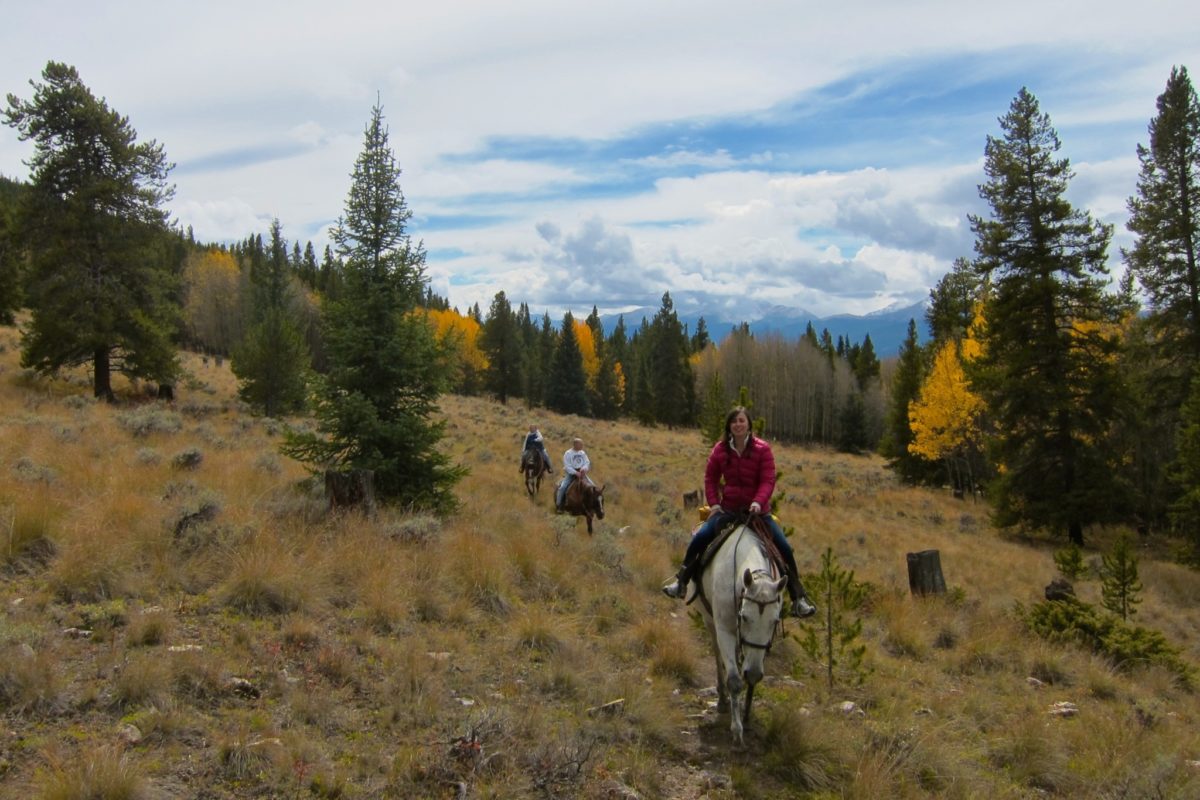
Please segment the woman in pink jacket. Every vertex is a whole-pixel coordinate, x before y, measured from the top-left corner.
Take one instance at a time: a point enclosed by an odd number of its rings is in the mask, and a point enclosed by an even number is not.
[[[774,457],[770,447],[765,441],[750,434],[750,419],[744,407],[736,407],[726,417],[724,438],[716,443],[710,452],[705,471],[705,492],[710,511],[706,521],[692,537],[681,568],[673,580],[664,585],[663,590],[669,597],[680,598],[685,596],[688,583],[695,575],[699,559],[724,525],[738,515],[759,515],[763,519],[787,565],[789,594],[792,601],[791,612],[796,617],[808,617],[817,610],[808,599],[800,582],[792,548],[778,523],[770,513],[770,500],[776,481]]]

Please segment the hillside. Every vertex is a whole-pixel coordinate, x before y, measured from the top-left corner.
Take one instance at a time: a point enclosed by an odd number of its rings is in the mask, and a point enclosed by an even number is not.
[[[658,593],[680,556],[695,513],[682,510],[681,494],[698,486],[707,446],[696,433],[560,416],[476,398],[444,397],[449,450],[472,471],[459,488],[461,511],[447,520],[386,508],[375,518],[330,514],[301,467],[277,454],[282,424],[250,416],[236,402],[229,368],[188,356],[189,375],[172,405],[136,400],[133,386],[115,408],[91,401],[86,379],[38,380],[19,368],[15,330],[0,328],[0,521],[0,798],[196,798],[854,798],[1200,798],[1200,701],[1166,668],[1114,662],[1077,645],[1050,643],[1029,633],[1013,610],[1041,602],[1061,543],[994,532],[984,507],[940,491],[900,487],[878,460],[777,445],[783,525],[791,526],[800,568],[813,573],[827,548],[871,590],[860,616],[869,675],[828,688],[798,640],[816,622],[787,620],[768,659],[745,748],[731,746],[727,718],[714,712],[714,664],[692,610]],[[582,436],[609,502],[590,539],[581,520],[553,515],[549,486],[531,503],[516,469],[521,432],[538,421],[557,467],[572,435]],[[1163,633],[1192,665],[1200,663],[1200,575],[1161,558],[1167,543],[1142,540],[1138,551],[1144,591],[1135,622]],[[950,592],[919,601],[908,594],[906,553],[937,548]],[[1094,566],[1115,532],[1090,530],[1086,559]],[[1075,584],[1083,601],[1100,602],[1095,576]]]

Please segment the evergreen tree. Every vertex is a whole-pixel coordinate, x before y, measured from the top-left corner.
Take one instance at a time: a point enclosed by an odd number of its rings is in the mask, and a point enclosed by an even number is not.
[[[1178,521],[1180,508],[1187,507],[1190,488],[1162,480],[1168,472],[1187,471],[1188,465],[1172,465],[1175,458],[1184,458],[1174,434],[1180,429],[1180,410],[1188,395],[1189,386],[1200,365],[1200,267],[1197,263],[1197,251],[1200,246],[1200,102],[1184,67],[1173,69],[1164,92],[1157,99],[1157,116],[1149,123],[1150,146],[1138,145],[1137,154],[1141,165],[1136,196],[1130,199],[1128,229],[1136,236],[1134,246],[1122,252],[1131,277],[1139,282],[1150,313],[1136,323],[1130,342],[1136,353],[1127,358],[1124,373],[1129,378],[1140,406],[1135,430],[1129,431],[1133,481],[1139,491],[1140,517],[1147,522],[1160,522],[1165,507],[1176,506],[1170,514]]]
[[[869,334],[867,333],[861,346],[857,347],[852,364],[853,370],[861,390],[865,390],[872,379],[878,379],[880,374],[880,362],[874,350],[874,346]]]
[[[1183,531],[1190,541],[1191,548],[1190,561],[1200,565],[1200,374],[1193,381],[1190,393],[1181,410],[1180,429],[1178,433],[1178,455],[1171,467],[1170,478],[1178,488],[1178,494],[1171,506],[1171,519],[1177,530]]]
[[[425,314],[413,314],[425,286],[423,245],[413,243],[406,229],[411,214],[399,184],[400,171],[389,145],[381,108],[377,103],[364,133],[364,148],[356,161],[343,215],[330,233],[343,264],[342,298],[326,303],[323,320],[329,372],[318,384],[314,402],[318,432],[290,434],[284,452],[317,468],[372,469],[377,496],[403,505],[445,512],[457,505],[451,489],[466,471],[452,464],[439,447],[446,423],[435,419],[440,381],[437,347]]]
[[[909,448],[914,436],[909,417],[910,406],[919,398],[925,373],[924,354],[918,340],[916,320],[910,319],[905,340],[901,348],[891,387],[891,403],[887,413],[884,436],[879,451],[889,461],[889,465],[904,482],[912,484],[924,482],[932,478],[933,472],[928,461],[910,452]]]
[[[299,271],[301,279],[309,288],[316,288],[317,284],[319,270],[316,259],[315,252],[311,241],[308,241],[305,247]]]
[[[725,392],[720,372],[714,370],[708,383],[700,415],[700,428],[702,439],[706,444],[711,445],[721,439],[724,434],[725,419],[731,408],[729,401],[725,396]]]
[[[698,353],[702,351],[711,343],[711,339],[709,335],[706,322],[703,316],[698,319],[696,331],[691,340],[690,344],[692,353]]]
[[[484,382],[487,389],[495,394],[502,404],[507,404],[508,396],[519,394],[523,381],[521,366],[525,351],[520,330],[505,292],[501,291],[494,296],[487,318],[482,328],[482,349],[488,360]]]
[[[961,340],[971,325],[976,312],[975,307],[980,297],[981,282],[972,264],[966,258],[957,258],[954,263],[951,272],[944,275],[930,292],[930,298],[925,317],[932,341],[939,344],[949,340]]]
[[[1072,174],[1068,160],[1057,158],[1060,140],[1032,94],[1022,89],[1001,121],[1002,138],[988,137],[985,156],[986,182],[979,191],[991,208],[991,218],[969,217],[976,236],[977,272],[990,282],[983,352],[973,376],[995,422],[994,452],[1003,469],[989,491],[1000,525],[1026,523],[1066,532],[1071,541],[1082,545],[1084,525],[1106,519],[1119,495],[1102,443],[1117,411],[1119,382],[1115,373],[1115,303],[1105,293],[1107,271],[1104,260],[1112,229],[1071,206],[1064,196]]]
[[[586,377],[576,335],[574,318],[568,310],[563,318],[560,335],[549,372],[549,383],[546,393],[546,404],[552,410],[565,414],[590,415],[590,408]]]
[[[0,324],[12,325],[15,321],[14,313],[22,304],[21,287],[23,276],[24,249],[21,245],[17,223],[18,212],[27,186],[0,175]]]
[[[268,257],[251,276],[253,300],[250,330],[232,354],[230,368],[239,379],[238,397],[270,418],[300,410],[304,406],[309,356],[306,343],[291,312],[293,294],[286,245],[279,220],[274,219],[271,226]]]
[[[1150,145],[1136,147],[1141,166],[1136,197],[1130,198],[1128,228],[1136,237],[1135,244],[1122,255],[1144,290],[1156,334],[1157,352],[1163,365],[1159,381],[1164,402],[1177,410],[1200,361],[1200,267],[1197,263],[1197,252],[1200,247],[1200,102],[1184,68],[1173,68],[1165,90],[1157,99],[1158,114],[1149,125]]]
[[[651,324],[648,348],[648,384],[653,400],[652,404],[654,420],[672,427],[691,424],[693,416],[694,396],[694,381],[688,359],[690,347],[685,331],[679,321],[668,291],[663,295],[661,305]]]
[[[1143,587],[1138,574],[1138,561],[1130,535],[1124,531],[1114,543],[1110,552],[1102,556],[1102,564],[1100,569],[1101,583],[1102,606],[1125,621],[1136,612],[1136,607],[1140,602],[1140,593]]]
[[[114,400],[111,371],[171,384],[179,370],[173,339],[179,323],[175,265],[169,261],[166,203],[174,191],[167,181],[170,168],[162,147],[152,140],[140,144],[130,122],[92,94],[72,66],[49,61],[29,102],[10,94],[4,120],[25,140],[32,140],[31,181],[19,221],[31,259],[27,302],[33,313],[22,339],[22,365],[43,373],[90,363],[95,397]]]

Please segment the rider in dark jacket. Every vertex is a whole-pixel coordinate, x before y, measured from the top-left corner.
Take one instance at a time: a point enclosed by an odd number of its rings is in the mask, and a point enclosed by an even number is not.
[[[543,437],[539,430],[537,425],[531,424],[525,437],[522,452],[521,465],[520,470],[523,471],[524,467],[524,463],[525,453],[532,449],[538,450],[541,454],[547,470],[550,474],[554,473],[548,453],[545,447]]]

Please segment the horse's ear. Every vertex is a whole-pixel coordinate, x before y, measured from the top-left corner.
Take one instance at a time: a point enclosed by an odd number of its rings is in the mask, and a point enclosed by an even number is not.
[[[598,494],[603,494],[604,491],[606,487],[606,484],[602,484],[598,491]]]
[[[775,586],[774,592],[778,593],[780,592],[786,587],[788,580],[786,574],[778,580]]]
[[[743,574],[743,582],[745,587],[748,588],[752,586],[753,580],[752,574],[750,569],[746,568]]]

